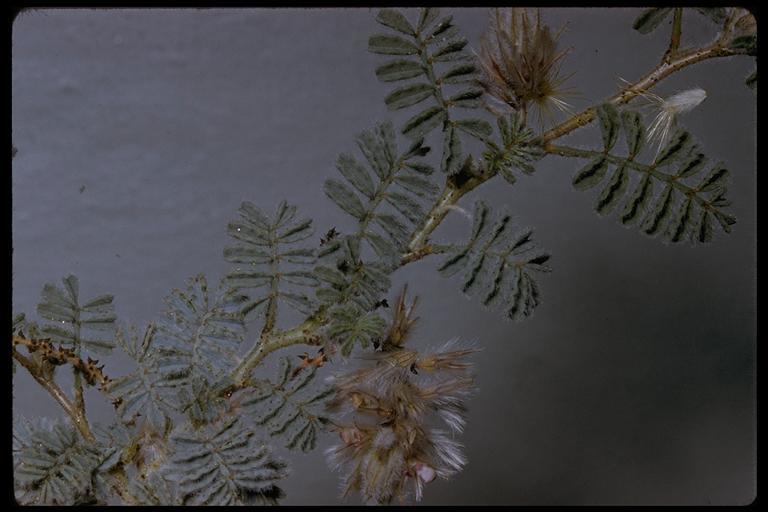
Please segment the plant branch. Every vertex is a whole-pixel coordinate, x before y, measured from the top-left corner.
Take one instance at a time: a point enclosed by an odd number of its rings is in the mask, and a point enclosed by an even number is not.
[[[445,187],[427,215],[421,227],[414,233],[408,246],[410,252],[418,252],[426,246],[430,235],[441,223],[459,199],[475,188],[491,178],[495,173],[486,172],[486,169],[473,170],[468,160],[459,172],[447,178]]]
[[[726,28],[722,34],[713,42],[701,48],[679,52],[668,62],[661,63],[636,82],[628,86],[601,103],[611,103],[615,105],[625,104],[669,76],[693,64],[712,58],[743,54],[742,50],[731,49],[726,46],[730,36],[730,29]],[[410,251],[414,251],[426,244],[430,235],[442,221],[450,210],[450,206],[454,204],[463,196],[496,174],[492,169],[473,174],[469,169],[464,168],[458,174],[448,177],[445,188],[429,213],[421,229],[417,231],[409,246]],[[597,107],[590,107],[549,130],[537,138],[536,142],[544,145],[592,122],[597,116]],[[466,177],[462,183],[462,175]]]
[[[297,327],[283,331],[275,333],[261,339],[244,357],[232,373],[232,377],[237,387],[242,387],[249,378],[251,371],[270,353],[281,348],[297,344],[317,345],[319,341],[315,331],[327,323],[327,319],[322,308]]]
[[[260,337],[258,341],[245,355],[232,374],[232,379],[235,383],[233,388],[241,388],[248,385],[251,371],[265,358],[272,352],[295,344],[318,345],[320,340],[316,333],[319,328],[327,324],[328,319],[323,308],[317,310],[314,314],[297,327]],[[451,246],[431,244],[420,246],[404,254],[398,266],[403,266],[433,254],[439,254],[448,250]],[[232,388],[223,390],[224,394],[232,392]]]
[[[404,266],[408,264],[419,260],[429,255],[440,254],[447,252],[452,247],[448,245],[428,244],[422,246],[415,250],[409,251],[402,256],[399,266]]]
[[[745,51],[727,48],[720,39],[713,43],[700,49],[683,51],[667,63],[662,63],[633,84],[623,89],[601,103],[610,103],[617,106],[625,104],[644,92],[648,90],[667,77],[684,68],[702,61],[713,58],[746,54]],[[583,126],[590,124],[596,117],[597,107],[590,107],[541,135],[537,141],[541,143],[546,143],[559,138]]]
[[[83,385],[81,375],[77,369],[73,369],[74,382],[73,386],[74,394],[74,405],[77,410],[79,415],[85,419],[86,417],[85,405],[84,396]]]
[[[96,440],[87,421],[85,409],[72,402],[56,383],[51,372],[47,372],[45,368],[16,350],[16,346],[21,345],[26,346],[30,352],[40,351],[43,357],[54,361],[58,364],[68,363],[73,365],[76,378],[84,375],[87,381],[92,384],[98,382],[100,391],[104,391],[103,385],[110,381],[96,365],[97,361],[90,360],[85,362],[70,349],[56,349],[46,340],[27,339],[20,336],[12,336],[12,347],[13,358],[26,369],[30,374],[56,401],[70,418],[72,422],[85,440],[95,444]],[[122,465],[107,473],[111,479],[111,484],[116,493],[128,504],[139,504],[138,500],[128,492],[128,480]]]
[[[496,170],[486,168],[482,165],[474,169],[469,159],[458,172],[447,177],[443,190],[431,208],[421,226],[414,232],[408,245],[408,252],[401,258],[400,267],[433,253],[430,248],[438,247],[429,244],[429,237],[461,198],[496,175]],[[733,23],[726,23],[724,30],[713,42],[700,48],[676,51],[667,62],[663,61],[641,78],[600,103],[626,104],[667,77],[689,66],[709,59],[746,54],[746,50],[729,48],[728,43],[732,35]],[[252,347],[232,374],[236,385],[242,387],[246,382],[252,369],[271,352],[295,344],[317,344],[317,338],[315,332],[328,321],[323,310],[318,310],[299,326],[261,339]],[[597,116],[597,107],[590,107],[552,128],[538,137],[534,142],[545,146],[549,143],[591,123]]]
[[[78,417],[81,418],[86,427],[89,428],[87,420],[82,379],[81,374],[77,367],[73,367],[73,372],[74,382],[73,380],[74,403]],[[79,340],[81,336],[81,329],[79,311],[75,310],[74,325],[73,323],[74,330],[73,335],[75,340]],[[79,358],[79,346],[77,346],[75,355]]]
[[[683,8],[678,7],[674,9],[672,29],[669,46],[662,60],[662,63],[669,63],[675,55],[679,48],[681,39],[682,23],[682,18]]]
[[[13,358],[23,366],[30,374],[56,401],[70,418],[75,426],[81,434],[83,438],[89,441],[96,441],[85,418],[81,415],[80,411],[70,400],[50,375],[39,365],[13,348]],[[15,342],[17,337],[13,337]]]

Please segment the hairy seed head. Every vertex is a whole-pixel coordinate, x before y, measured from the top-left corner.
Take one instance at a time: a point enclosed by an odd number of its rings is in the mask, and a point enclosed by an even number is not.
[[[408,305],[404,293],[397,299],[389,339],[384,350],[362,357],[363,366],[345,375],[337,376],[333,381],[336,392],[328,404],[328,410],[350,414],[351,424],[333,424],[342,442],[327,451],[330,466],[335,469],[347,468],[343,489],[344,496],[356,490],[369,503],[388,504],[397,498],[403,500],[411,487],[417,500],[421,499],[423,486],[438,477],[446,479],[462,469],[466,462],[460,446],[446,432],[431,427],[438,422],[444,422],[454,434],[462,431],[466,409],[463,401],[475,388],[466,358],[478,350],[452,341],[435,350],[424,353],[402,346],[413,320],[414,302]]]
[[[541,120],[543,115],[551,116],[553,107],[566,111],[570,107],[562,98],[568,93],[561,87],[566,79],[560,75],[560,61],[569,52],[556,49],[559,34],[553,35],[548,27],[541,24],[539,11],[522,8],[495,9],[492,14],[489,28],[482,38],[479,60],[483,71],[481,82],[489,97],[509,109],[526,112],[532,106],[537,108]]]

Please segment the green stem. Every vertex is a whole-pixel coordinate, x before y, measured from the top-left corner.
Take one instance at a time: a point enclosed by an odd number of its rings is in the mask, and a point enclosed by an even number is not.
[[[422,246],[415,250],[405,253],[402,257],[399,266],[404,266],[408,264],[419,260],[429,255],[441,254],[449,251],[454,246],[443,244],[428,244]]]
[[[664,63],[668,63],[672,60],[679,48],[681,39],[682,17],[683,8],[675,8],[674,10],[672,30],[670,38],[670,43],[662,61]]]
[[[73,368],[74,384],[73,383],[74,393],[74,405],[78,416],[84,424],[87,430],[89,430],[87,419],[84,397],[83,383],[81,374],[77,369]],[[81,328],[79,312],[76,308],[75,313],[73,327],[73,337],[78,343],[76,352],[76,356],[80,357]]]
[[[418,251],[428,244],[429,237],[440,224],[451,210],[451,206],[455,205],[459,199],[495,175],[495,173],[483,168],[476,170],[471,169],[466,163],[458,173],[447,177],[445,187],[428,213],[422,225],[413,235],[408,247],[411,252]]]
[[[318,329],[328,322],[323,308],[298,326],[291,329],[274,333],[264,338],[249,351],[234,370],[232,377],[237,387],[242,387],[249,378],[252,370],[269,354],[274,351],[291,345],[302,344],[314,345],[319,342],[315,333]]]
[[[69,417],[84,439],[93,442],[95,439],[87,423],[77,407],[72,403],[63,391],[56,383],[51,376],[47,375],[35,362],[24,356],[15,349],[12,350],[13,358],[23,366],[30,374],[55,400]]]

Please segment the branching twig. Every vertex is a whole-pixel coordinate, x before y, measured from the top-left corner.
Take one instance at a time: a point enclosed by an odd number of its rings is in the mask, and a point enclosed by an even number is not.
[[[662,60],[662,63],[668,63],[673,59],[679,48],[681,39],[682,23],[682,18],[683,8],[678,7],[674,9],[672,29],[669,46]]]
[[[401,267],[419,260],[429,255],[439,254],[447,252],[452,247],[448,245],[428,244],[419,247],[404,254],[403,255],[400,262]]]
[[[257,365],[270,353],[281,348],[298,344],[315,345],[319,343],[319,339],[314,332],[328,322],[322,309],[298,326],[291,329],[275,333],[261,339],[244,357],[232,374],[232,378],[238,387],[242,387],[249,377],[252,370]]]
[[[13,358],[27,370],[30,374],[56,401],[70,418],[72,422],[84,439],[90,442],[96,442],[85,415],[85,409],[78,406],[72,402],[56,383],[51,374],[45,371],[43,367],[16,350],[16,346],[23,345],[32,353],[39,352],[43,356],[43,360],[55,365],[64,364],[72,364],[76,376],[82,376],[91,385],[98,383],[100,391],[104,391],[104,386],[111,381],[102,371],[103,367],[96,366],[98,362],[89,358],[87,362],[76,356],[73,350],[69,349],[56,348],[47,340],[28,339],[21,336],[12,336],[12,350]],[[128,479],[121,464],[109,473],[112,487],[124,502],[131,504],[139,504],[139,501],[128,492]]]
[[[664,79],[676,72],[686,67],[711,58],[745,54],[745,51],[727,48],[719,41],[700,49],[681,52],[677,57],[668,63],[662,63],[635,83],[625,88],[602,103],[610,103],[614,105],[624,105],[642,93],[648,90]],[[559,138],[573,131],[590,123],[595,119],[597,111],[596,107],[590,107],[541,135],[538,139],[539,143],[546,143]]]
[[[89,357],[87,362],[75,354],[74,350],[63,348],[57,348],[47,339],[28,339],[21,336],[12,336],[12,342],[14,347],[21,345],[26,346],[30,353],[39,352],[44,360],[54,365],[71,364],[77,375],[84,375],[86,382],[90,385],[98,385],[102,387],[109,383],[111,379],[103,373],[104,365],[98,366],[98,360],[94,360]]]
[[[56,401],[70,418],[75,426],[84,438],[89,441],[96,441],[87,423],[79,414],[77,409],[66,395],[56,383],[44,372],[42,368],[33,361],[23,355],[14,348],[12,350],[13,358],[23,366],[30,374]]]

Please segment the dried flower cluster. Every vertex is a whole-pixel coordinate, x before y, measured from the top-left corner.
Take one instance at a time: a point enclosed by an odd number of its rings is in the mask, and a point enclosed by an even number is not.
[[[368,503],[389,504],[395,499],[404,500],[412,487],[416,500],[421,500],[423,485],[438,477],[447,478],[460,470],[467,463],[460,444],[453,440],[447,431],[429,426],[440,419],[454,432],[461,432],[464,425],[464,400],[474,389],[474,380],[469,374],[470,364],[464,359],[478,349],[459,346],[456,342],[450,342],[426,355],[404,347],[415,321],[413,314],[416,301],[406,307],[405,290],[393,308],[393,320],[388,335],[380,346],[380,350],[365,358],[364,367],[335,379],[336,395],[327,407],[332,411],[351,414],[350,422],[344,424],[338,421],[335,428],[342,442],[327,451],[333,469],[346,468],[347,474],[343,481],[343,496],[358,490]]]
[[[560,74],[560,62],[569,50],[558,51],[557,42],[560,33],[553,35],[548,26],[542,26],[539,11],[521,8],[495,9],[492,13],[488,31],[483,35],[479,57],[483,72],[481,82],[489,97],[499,102],[507,110],[521,111],[525,115],[531,106],[537,107],[540,122],[544,117],[552,116],[552,106],[566,111],[570,106],[562,99],[569,92],[561,86],[568,79]],[[494,108],[489,106],[495,113],[503,113]]]

